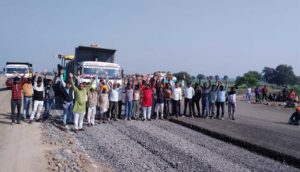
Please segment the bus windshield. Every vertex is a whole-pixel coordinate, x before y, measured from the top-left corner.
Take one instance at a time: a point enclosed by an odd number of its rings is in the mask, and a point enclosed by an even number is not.
[[[84,67],[83,70],[83,74],[91,75],[95,75],[97,70],[98,70],[98,77],[101,78],[105,78],[107,74],[109,80],[110,79],[121,79],[121,72],[119,68],[96,68]]]
[[[24,74],[28,73],[28,68],[6,68],[6,73],[11,74],[15,73]]]

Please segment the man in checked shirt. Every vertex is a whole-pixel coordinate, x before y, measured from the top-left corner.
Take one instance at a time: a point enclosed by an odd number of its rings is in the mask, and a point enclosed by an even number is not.
[[[13,80],[13,83],[11,87],[11,103],[12,121],[11,125],[13,125],[16,121],[17,119],[17,124],[20,124],[21,112],[20,114],[21,109],[22,95],[22,87],[24,83],[23,80],[24,82],[23,78],[21,79],[17,76],[15,76]],[[17,106],[17,115],[16,117],[15,110]]]

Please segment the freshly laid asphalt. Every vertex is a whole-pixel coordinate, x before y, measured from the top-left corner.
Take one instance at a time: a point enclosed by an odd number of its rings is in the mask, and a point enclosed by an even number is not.
[[[225,111],[225,116],[224,120],[183,117],[176,118],[171,116],[170,121],[177,123],[201,132],[205,134],[224,141],[263,155],[279,161],[293,165],[300,168],[300,127],[286,124],[293,110],[294,109],[285,109],[281,107],[276,107],[259,104],[248,104],[242,101],[239,101],[237,107],[236,120],[229,120],[227,111]]]

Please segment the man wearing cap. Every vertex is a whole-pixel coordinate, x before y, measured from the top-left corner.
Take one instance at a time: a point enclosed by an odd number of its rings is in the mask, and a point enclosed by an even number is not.
[[[12,123],[10,124],[14,124],[17,119],[17,124],[20,124],[20,120],[21,116],[20,112],[21,110],[22,92],[22,87],[23,83],[21,82],[19,77],[15,76],[17,77],[14,77],[13,82],[11,88],[11,109],[12,117],[11,115]],[[17,117],[15,114],[15,109],[17,106]]]
[[[100,111],[100,121],[102,116],[102,118],[104,124],[107,116],[107,112],[109,108],[108,90],[108,87],[106,85],[102,85],[99,90],[99,99],[98,104]]]

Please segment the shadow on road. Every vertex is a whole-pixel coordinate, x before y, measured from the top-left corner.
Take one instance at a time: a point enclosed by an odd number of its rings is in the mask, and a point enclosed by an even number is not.
[[[3,87],[4,88],[0,88],[0,91],[5,91],[9,90],[9,88]]]
[[[10,113],[5,113],[7,114],[2,113],[2,115],[0,112],[0,119],[10,119],[11,115]]]
[[[273,123],[279,124],[290,125],[290,124],[286,122],[287,123],[281,122],[275,122]]]
[[[11,122],[5,121],[1,121],[0,119],[0,124],[4,124],[11,125]]]
[[[9,114],[0,114],[0,124],[6,124],[10,125],[11,124],[10,120],[11,122],[11,115]]]
[[[10,124],[11,116],[11,114],[0,114],[0,123],[5,124]]]

